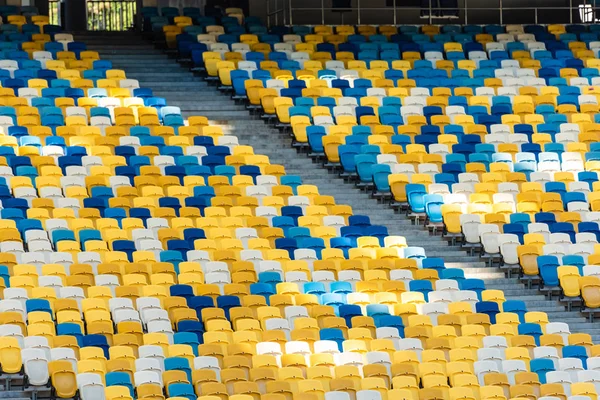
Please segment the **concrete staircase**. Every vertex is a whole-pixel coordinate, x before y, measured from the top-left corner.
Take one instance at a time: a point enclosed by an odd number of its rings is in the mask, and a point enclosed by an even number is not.
[[[404,215],[396,214],[385,205],[379,204],[367,195],[315,163],[292,148],[290,138],[251,116],[244,106],[238,104],[188,71],[140,36],[131,33],[106,35],[89,33],[77,36],[77,40],[86,41],[90,50],[98,51],[102,59],[112,60],[114,68],[125,69],[128,78],[138,79],[141,87],[152,88],[155,95],[166,98],[168,104],[180,107],[184,116],[201,115],[207,116],[213,124],[220,124],[225,132],[237,136],[241,144],[251,144],[257,154],[268,155],[272,163],[284,165],[288,174],[301,176],[304,183],[318,185],[321,194],[334,196],[337,203],[351,205],[355,214],[369,215],[372,224],[387,226],[390,234],[405,236],[410,246],[424,247],[428,257],[442,257],[448,267],[462,268],[468,278],[484,279],[487,288],[503,290],[507,299],[524,300],[529,310],[547,312],[551,321],[569,323],[572,332],[592,334],[594,342],[600,343],[600,324],[588,322],[578,311],[567,312],[564,306],[555,300],[549,300],[535,290],[529,290],[515,278],[508,279],[500,268],[489,268],[476,257],[470,256],[458,247],[450,246],[438,236],[431,236],[422,226],[414,226]]]

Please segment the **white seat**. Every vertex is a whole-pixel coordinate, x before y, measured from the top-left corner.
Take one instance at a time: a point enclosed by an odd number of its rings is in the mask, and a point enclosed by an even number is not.
[[[578,381],[581,382],[585,382],[592,383],[596,387],[596,391],[598,392],[600,385],[600,371],[594,370],[583,370],[585,371],[580,371],[577,373]]]
[[[265,321],[265,328],[268,330],[280,330],[284,332],[288,341],[291,340],[291,332],[288,321],[286,319],[280,318],[272,318]]]
[[[162,382],[161,375],[154,371],[138,371],[134,373],[134,382],[136,387],[145,384],[153,384],[158,385],[162,388]]]
[[[557,349],[553,347],[549,346],[541,346],[533,348],[534,359],[543,359],[541,358],[551,359],[554,363],[556,369],[558,366],[558,361],[559,357]]]
[[[11,324],[0,325],[0,337],[10,337],[16,339],[19,343],[20,348],[24,348],[24,337],[20,326]]]
[[[502,363],[502,370],[507,376],[510,384],[515,385],[515,374],[522,372],[528,372],[527,368],[524,361],[520,360],[504,360]]]
[[[77,375],[77,385],[79,390],[79,394],[82,400],[101,400],[105,399],[105,387],[102,378],[99,374],[91,373],[82,373]]]
[[[24,345],[26,349],[32,349],[43,350],[45,359],[51,360],[51,349],[47,338],[40,336],[28,336],[24,338]]]
[[[570,374],[573,381],[577,378],[577,373],[584,370],[581,360],[576,358],[562,358],[558,360],[558,366],[559,370],[567,372]]]
[[[435,290],[438,291],[456,291],[460,290],[458,285],[458,281],[457,281],[453,279],[440,279],[435,282]]]
[[[291,328],[294,329],[294,320],[298,318],[310,318],[306,307],[302,306],[288,306],[284,308],[285,317],[287,319]]]
[[[440,315],[448,314],[448,305],[444,303],[428,303],[422,305],[422,309],[421,311],[423,315],[429,316],[433,324],[437,326],[437,317]]]
[[[131,309],[118,309],[112,312],[113,320],[116,324],[123,322],[139,322],[141,325],[141,319],[138,311]]]
[[[259,342],[256,346],[256,351],[258,355],[270,355],[276,357],[280,356],[284,354],[279,343],[273,342]],[[315,353],[317,353],[316,346],[318,340],[315,344]]]
[[[403,270],[397,269],[399,270],[391,270],[390,273],[390,278],[391,280],[400,281],[404,282],[405,286],[407,288],[409,283],[412,279],[413,281],[413,276],[411,272],[408,270]]]
[[[569,373],[564,371],[550,371],[546,373],[546,380],[548,384],[553,383],[562,385],[566,395],[569,396],[571,393],[570,387],[573,382]]]
[[[331,391],[325,393],[325,400],[351,400],[351,398],[349,394],[345,392],[337,391]],[[362,400],[374,400],[376,399],[372,399],[368,398],[370,399],[359,399]]]
[[[381,393],[376,390],[361,390],[356,393],[356,399],[359,400],[382,400],[382,396]],[[348,394],[344,392],[340,392],[346,394]],[[338,399],[336,395],[336,400]],[[330,400],[332,399],[327,399]]]
[[[347,352],[337,353],[334,357],[335,362],[339,365],[354,366],[360,369],[362,369],[364,362],[363,356],[358,353],[345,351]]]
[[[503,260],[504,264],[509,265],[519,265],[519,259],[517,250],[521,245],[518,236],[514,234],[500,234],[498,240],[500,250]]]
[[[36,348],[29,348],[21,350],[21,355],[25,373],[27,377],[28,384],[34,386],[45,386],[49,380],[48,360],[44,350]]]
[[[221,368],[220,368],[218,359],[216,357],[208,356],[200,356],[194,358],[193,365],[194,369],[205,369],[214,371],[216,375],[218,380],[220,380],[220,374]]]
[[[476,244],[480,243],[479,226],[481,223],[481,218],[479,215],[471,214],[461,214],[459,217],[461,228],[467,244]]]
[[[162,384],[162,375],[163,371],[161,368],[160,362],[158,360],[151,358],[139,358],[135,360],[135,364],[136,372],[148,371],[153,372],[157,374],[161,380],[161,386]]]
[[[493,373],[498,373],[501,371],[496,362],[494,361],[477,361],[473,364],[474,368],[474,372],[478,380],[480,385],[484,386],[484,378],[486,374]]]
[[[477,357],[479,361],[491,361],[495,363],[499,370],[502,366],[502,361],[505,359],[503,350],[496,348],[481,348],[477,350]]]
[[[448,304],[453,302],[452,293],[451,291],[433,291],[429,293],[429,302],[432,303],[439,303],[439,302]]]
[[[510,346],[508,346],[506,338],[505,338],[501,336],[487,336],[483,338],[483,344],[484,348],[492,348],[501,349],[502,351],[508,348]]]
[[[494,224],[482,224],[478,226],[478,231],[483,248],[484,252],[492,255],[500,253],[500,249],[498,240],[500,235],[499,227]]]
[[[399,339],[398,348],[400,350],[407,350],[414,351],[417,355],[419,359],[421,359],[421,355],[423,351],[423,346],[420,340],[419,339],[409,338]]]
[[[600,266],[594,265],[587,265],[583,267],[583,272],[584,276],[595,276],[600,278]]]
[[[138,351],[139,355],[139,358],[150,358],[158,361],[160,366],[163,371],[164,369],[164,361],[165,357],[164,352],[161,346],[155,345],[144,345],[139,347]]]
[[[391,367],[391,360],[390,356],[387,352],[381,351],[371,351],[366,354],[366,358],[367,364],[378,364],[383,365],[387,367]]]
[[[170,344],[173,344],[173,331],[170,322],[164,321],[150,321],[147,325],[148,333],[162,333],[166,335],[168,339]]]

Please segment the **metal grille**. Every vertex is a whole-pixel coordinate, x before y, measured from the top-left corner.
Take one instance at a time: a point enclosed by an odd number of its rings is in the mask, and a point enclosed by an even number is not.
[[[60,1],[54,0],[50,0],[49,3],[49,20],[50,24],[56,25],[60,25],[61,24],[60,11]]]
[[[110,0],[87,0],[88,31],[125,31],[134,27],[136,10],[136,1]]]

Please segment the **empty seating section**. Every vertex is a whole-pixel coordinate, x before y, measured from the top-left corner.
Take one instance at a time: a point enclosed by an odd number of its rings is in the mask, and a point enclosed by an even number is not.
[[[82,44],[38,16],[34,7],[0,7],[0,381],[24,379],[23,388],[37,391],[38,397],[125,400],[504,400],[517,397],[548,400],[597,400],[600,384],[600,346],[587,333],[572,333],[566,323],[551,321],[521,301],[506,299],[502,290],[487,289],[483,281],[466,277],[463,270],[447,267],[442,259],[427,258],[423,248],[409,245],[198,116],[185,117]],[[216,76],[283,126],[291,126],[298,143],[310,143],[313,152],[325,154],[332,166],[340,162],[349,179],[409,207],[416,221],[423,217],[432,227],[444,225],[444,233],[479,250],[494,263],[500,253],[505,264],[538,268],[546,290],[563,287],[563,295],[597,286],[593,262],[599,231],[594,211],[594,148],[596,130],[590,111],[583,113],[585,99],[596,99],[589,81],[582,89],[586,94],[559,94],[577,87],[565,84],[546,96],[574,112],[533,114],[542,94],[519,87],[534,77],[536,65],[559,74],[558,66],[542,67],[536,57],[563,63],[569,74],[586,74],[580,58],[554,57],[593,39],[595,32],[488,27],[488,33],[477,32],[478,26],[438,33],[353,26],[335,36],[324,30],[329,44],[349,57],[374,51],[371,68],[379,58],[402,59],[381,102],[358,105],[371,88],[359,86],[378,82],[390,73],[375,69],[356,71],[350,58],[326,80],[321,72],[307,71],[321,34],[299,27],[271,32],[236,10],[218,22],[187,9],[144,9],[144,26],[158,36],[165,34],[168,45],[200,55],[209,76]],[[223,47],[198,48],[188,40],[192,32],[219,39],[230,58],[239,34],[265,39],[235,52],[266,77],[277,76],[247,57],[275,49],[290,67],[304,63],[303,79],[250,80],[256,73],[211,62]],[[445,71],[444,94],[426,86],[414,73],[419,58],[471,56],[465,76]],[[493,112],[495,87],[480,85],[479,71],[508,75],[498,79],[498,91],[505,90],[504,115]],[[524,67],[486,63],[520,53],[523,63],[527,45],[535,56]],[[523,97],[528,113],[512,113],[513,101]],[[420,40],[457,51],[430,50]],[[394,116],[395,125],[382,124],[384,115]],[[464,79],[474,88],[451,87]],[[259,90],[251,81],[274,86]],[[424,67],[426,77],[441,70]]]
[[[357,26],[276,27],[269,31],[252,19],[243,27],[234,18],[217,27],[207,18],[196,18],[196,26],[152,25],[156,35],[164,34],[170,47],[176,46],[182,55],[190,53],[196,69],[204,69],[208,79],[219,79],[222,89],[232,89],[234,98],[247,100],[249,108],[279,127],[290,131],[298,148],[309,148],[310,156],[326,158],[326,165],[397,208],[409,208],[413,219],[477,252],[492,264],[498,262],[550,293],[557,292],[571,304],[582,299],[588,310],[600,307],[598,257],[600,211],[598,173],[600,169],[599,67],[600,29],[596,25],[420,26]]]

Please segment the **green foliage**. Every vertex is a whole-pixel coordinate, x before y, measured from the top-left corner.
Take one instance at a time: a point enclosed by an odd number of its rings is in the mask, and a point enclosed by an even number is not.
[[[87,26],[89,31],[126,31],[134,26],[136,9],[136,2],[129,0],[99,0],[91,1],[87,0],[87,4],[88,22]],[[60,25],[60,1],[52,0],[49,3],[49,10],[50,24]]]

